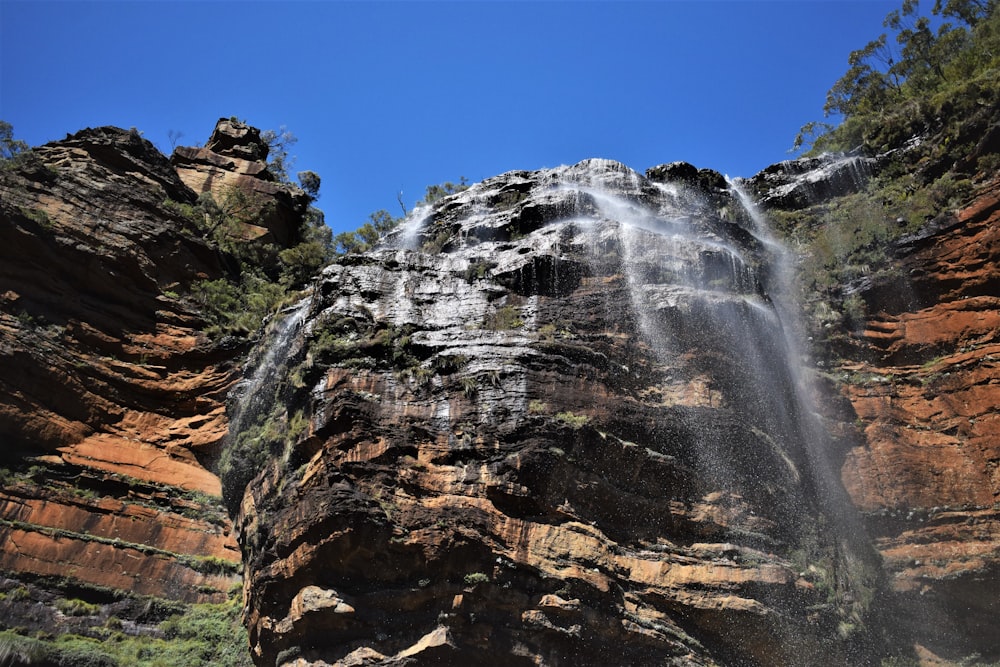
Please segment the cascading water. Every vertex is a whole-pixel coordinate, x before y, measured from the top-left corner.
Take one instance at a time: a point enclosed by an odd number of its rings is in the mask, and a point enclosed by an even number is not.
[[[318,635],[281,600],[253,599],[258,645],[267,664],[292,647],[312,646],[309,659],[336,661],[362,646],[389,656],[447,630],[451,664],[516,664],[479,643],[468,628],[502,627],[520,656],[532,656],[533,664],[611,664],[615,655],[629,664],[762,665],[813,664],[828,653],[843,664],[861,640],[849,632],[864,594],[853,571],[865,567],[866,544],[848,519],[803,376],[787,256],[738,186],[647,179],[614,161],[594,160],[540,172],[516,172],[476,185],[417,214],[379,249],[324,270],[312,307],[300,303],[280,325],[254,373],[238,391],[232,426],[240,444],[297,409],[311,421],[306,435],[282,440],[296,455],[281,462],[274,443],[268,472],[246,489],[266,523],[246,515],[241,530],[259,580],[289,599],[314,583],[364,613],[326,617],[320,608],[308,615],[326,629]],[[274,410],[283,365],[300,372],[295,404]],[[392,599],[393,613],[370,613]],[[258,469],[248,465],[243,487]]]
[[[253,371],[232,389],[228,398],[229,430],[224,446],[221,465],[224,497],[231,508],[238,503],[245,485],[256,472],[247,460],[240,460],[242,448],[239,442],[252,428],[266,418],[277,400],[276,390],[280,385],[279,381],[287,372],[288,361],[295,346],[301,343],[300,332],[311,303],[310,293],[294,305],[279,313],[273,324],[265,330],[263,345],[258,347],[258,357],[253,363]]]
[[[795,288],[795,260],[790,250],[773,236],[766,217],[747,192],[740,180],[727,179],[732,191],[751,224],[751,232],[767,250],[771,274],[769,293],[782,322],[781,333],[794,388],[794,410],[801,416],[798,435],[809,458],[809,469],[847,559],[860,562],[854,576],[870,579],[866,581],[845,581],[845,585],[856,587],[875,587],[878,582],[870,580],[878,567],[877,558],[854,507],[836,474],[841,467],[836,458],[835,448],[813,401],[820,393],[812,386],[807,370],[811,367],[809,354],[806,350],[804,328],[800,318],[802,310]],[[855,180],[862,179],[867,172],[859,172],[858,159],[848,158]]]
[[[272,398],[274,385],[280,374],[284,372],[287,356],[310,305],[310,297],[308,296],[281,313],[273,329],[266,334],[267,344],[263,349],[263,353],[255,364],[254,371],[234,388],[229,396],[234,405],[230,411],[230,431],[234,433],[241,432],[249,420],[256,418],[259,413]]]

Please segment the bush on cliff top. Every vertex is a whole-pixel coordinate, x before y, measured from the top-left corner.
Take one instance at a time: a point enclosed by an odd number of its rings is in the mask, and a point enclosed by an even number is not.
[[[936,0],[929,15],[922,13],[917,0],[903,0],[901,8],[890,12],[882,25],[890,30],[849,55],[850,67],[828,92],[824,112],[827,117],[841,117],[840,125],[813,121],[803,127],[796,139],[795,149],[812,143],[812,152],[850,150],[862,146],[875,154],[901,147],[913,138],[938,133],[956,155],[965,155],[983,136],[978,132],[965,132],[963,127],[968,120],[984,112],[994,115],[1000,101],[1000,18],[997,0]]]

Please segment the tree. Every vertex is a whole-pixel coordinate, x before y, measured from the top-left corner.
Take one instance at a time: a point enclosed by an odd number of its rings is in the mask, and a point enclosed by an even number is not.
[[[6,121],[0,120],[0,159],[6,160],[10,160],[29,149],[28,144],[22,140],[14,139],[12,125]]]
[[[978,88],[977,98],[984,90],[995,91],[996,68],[1000,66],[1000,26],[997,11],[998,0],[936,0],[931,13],[943,19],[937,26],[930,16],[921,14],[918,0],[903,0],[901,6],[886,16],[882,26],[890,30],[849,55],[849,70],[829,90],[824,110],[826,116],[841,116],[840,126],[812,122],[803,127],[796,139],[795,149],[802,148],[812,136],[812,149],[826,148],[847,149],[863,144],[880,151],[896,147],[914,136],[945,125],[945,116],[958,114],[958,107],[950,101],[961,97],[966,83]],[[966,113],[971,110],[960,104]]]
[[[297,175],[299,182],[301,188],[314,200],[318,198],[321,181],[320,176],[314,172],[306,170],[298,173]]]
[[[268,129],[261,133],[261,138],[267,147],[268,169],[278,181],[286,183],[290,182],[289,171],[293,166],[294,158],[289,157],[289,148],[297,142],[298,138],[283,125],[278,130]]]
[[[425,196],[421,203],[426,204],[430,204],[446,196],[469,189],[468,183],[466,177],[462,176],[457,184],[449,181],[439,184],[427,186]]]
[[[171,150],[174,150],[180,138],[184,136],[184,133],[181,131],[173,129],[169,129],[167,132],[167,137],[170,144]]]

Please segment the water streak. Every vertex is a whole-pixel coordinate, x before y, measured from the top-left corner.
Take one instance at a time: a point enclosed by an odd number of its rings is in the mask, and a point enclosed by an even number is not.
[[[255,422],[259,416],[269,410],[274,396],[274,388],[278,380],[286,372],[286,363],[298,338],[298,334],[311,304],[311,295],[309,295],[281,313],[265,334],[269,344],[257,348],[262,351],[254,366],[253,372],[238,383],[229,394],[230,416],[229,433],[231,438],[237,436],[247,427]]]

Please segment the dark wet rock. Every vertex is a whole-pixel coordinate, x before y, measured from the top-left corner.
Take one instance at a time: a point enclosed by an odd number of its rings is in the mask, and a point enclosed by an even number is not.
[[[316,285],[302,326],[255,427],[271,460],[247,487],[237,519],[247,565],[248,623],[258,665],[293,656],[310,664],[652,664],[674,665],[852,663],[877,653],[864,632],[844,642],[834,630],[860,580],[835,583],[842,599],[827,607],[818,576],[792,563],[803,554],[836,560],[837,547],[819,526],[828,522],[790,397],[792,383],[776,312],[769,300],[766,247],[747,230],[722,218],[699,184],[654,182],[613,161],[591,160],[576,165],[493,177],[418,213],[379,249],[329,266]],[[301,600],[318,596],[326,602],[304,612]]]
[[[820,156],[784,161],[766,168],[746,182],[763,207],[790,210],[800,209],[825,200],[859,191],[876,172],[880,163],[880,159],[854,155],[840,155],[827,154]]]

